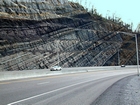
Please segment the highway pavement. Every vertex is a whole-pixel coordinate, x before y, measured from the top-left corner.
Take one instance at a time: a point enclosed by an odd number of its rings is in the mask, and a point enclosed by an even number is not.
[[[81,73],[73,74],[58,75],[52,76],[48,76],[33,78],[12,80],[4,81],[0,81],[0,105],[89,105],[98,97],[108,88],[117,81],[127,76],[136,74],[136,70],[131,69],[127,70],[128,69],[123,69],[121,70],[114,70],[98,71]],[[58,71],[53,71],[56,72]]]

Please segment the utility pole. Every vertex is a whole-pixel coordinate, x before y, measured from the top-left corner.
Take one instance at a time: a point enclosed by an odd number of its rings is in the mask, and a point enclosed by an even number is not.
[[[137,71],[139,77],[139,62],[138,49],[138,45],[137,38],[137,34],[135,34],[136,47],[136,51],[137,59]]]
[[[59,56],[59,40],[58,39],[56,45],[57,43],[57,49],[56,47],[57,51],[57,55],[58,59],[57,57],[58,61],[58,67],[59,65],[59,61],[60,63]]]
[[[118,47],[118,66],[120,66],[120,52]]]
[[[138,43],[137,38],[137,34],[135,34],[124,32],[116,32],[118,33],[122,33],[129,36],[135,37],[136,49],[136,54],[137,60],[136,58],[137,62],[137,74],[139,77],[139,56],[138,51],[139,53],[138,48]]]

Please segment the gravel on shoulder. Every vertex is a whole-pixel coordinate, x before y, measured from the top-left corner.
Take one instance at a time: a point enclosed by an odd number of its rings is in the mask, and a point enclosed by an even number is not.
[[[132,75],[134,76],[129,76],[120,80],[114,84],[109,88],[100,96],[90,105],[140,105],[140,76]]]

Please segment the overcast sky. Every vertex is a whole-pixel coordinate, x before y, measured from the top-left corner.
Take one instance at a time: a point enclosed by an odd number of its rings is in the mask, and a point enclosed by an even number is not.
[[[90,8],[93,6],[96,8],[98,13],[102,14],[103,17],[106,17],[107,15],[107,14],[111,16],[113,16],[114,13],[115,15],[116,16],[121,18],[123,22],[128,23],[130,24],[132,21],[133,25],[133,30],[136,29],[137,26],[140,22],[140,0],[68,0],[71,1],[76,1],[82,4],[82,5],[87,7]]]

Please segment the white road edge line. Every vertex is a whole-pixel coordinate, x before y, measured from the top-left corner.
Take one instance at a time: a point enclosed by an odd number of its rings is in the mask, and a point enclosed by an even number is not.
[[[27,98],[17,101],[7,104],[8,105],[12,105],[25,101],[35,98],[48,94],[58,91],[71,87],[81,84],[88,82],[90,82],[94,80],[96,79],[94,79],[92,80],[90,80],[78,83],[74,84],[64,87],[54,90],[44,93],[37,95]]]

